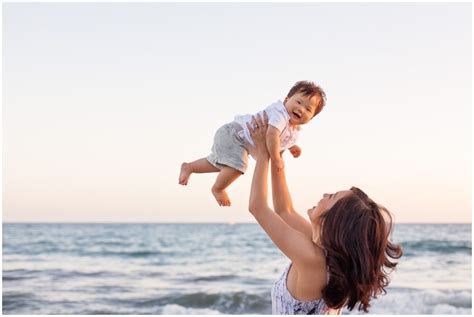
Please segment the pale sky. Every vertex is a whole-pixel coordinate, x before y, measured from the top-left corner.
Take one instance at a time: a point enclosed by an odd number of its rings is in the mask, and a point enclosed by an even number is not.
[[[254,163],[228,190],[232,203],[230,208],[219,207],[209,191],[217,174],[192,175],[188,187],[177,185],[180,163],[208,156],[216,128],[233,120],[235,115],[257,112],[278,99],[283,100],[291,86],[298,80],[312,80],[322,86],[328,96],[326,109],[302,129],[299,144],[304,152],[298,160],[285,153],[286,173],[296,209],[306,217],[306,210],[317,203],[323,194],[357,186],[392,212],[397,222],[471,222],[471,146],[472,63],[471,4],[415,3],[205,3],[101,3],[3,3],[3,221],[35,222],[254,222],[247,208]]]

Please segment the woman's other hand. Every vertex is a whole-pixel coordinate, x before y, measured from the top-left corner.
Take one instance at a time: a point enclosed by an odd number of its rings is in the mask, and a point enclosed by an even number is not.
[[[269,156],[266,144],[266,137],[268,126],[268,117],[265,111],[263,115],[263,121],[258,113],[257,116],[253,116],[250,124],[246,123],[247,127],[252,138],[254,142],[257,156],[264,155]]]

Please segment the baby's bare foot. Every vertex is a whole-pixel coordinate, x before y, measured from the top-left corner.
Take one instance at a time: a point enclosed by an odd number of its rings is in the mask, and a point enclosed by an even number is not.
[[[189,178],[192,172],[191,167],[190,169],[190,164],[186,163],[182,163],[179,178],[179,184],[182,185],[187,185],[188,183]]]
[[[215,198],[219,205],[220,206],[231,206],[231,203],[229,198],[225,190],[217,190],[213,188],[211,190]]]

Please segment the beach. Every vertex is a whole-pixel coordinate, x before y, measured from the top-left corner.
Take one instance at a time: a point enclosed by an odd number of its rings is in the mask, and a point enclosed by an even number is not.
[[[288,263],[288,259],[276,248],[258,225],[254,224],[16,224],[8,223],[3,225],[3,314],[271,314],[270,289]],[[471,224],[396,224],[392,239],[403,246],[404,252],[398,268],[392,275],[392,282],[387,289],[387,294],[373,300],[370,314],[472,314],[471,263],[472,251]],[[360,312],[343,310],[343,314],[357,314]]]

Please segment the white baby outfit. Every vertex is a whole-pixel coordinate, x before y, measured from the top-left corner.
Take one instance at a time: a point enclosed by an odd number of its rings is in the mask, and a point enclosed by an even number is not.
[[[251,123],[252,117],[259,114],[263,120],[263,112],[266,112],[269,120],[269,124],[276,128],[280,131],[280,151],[286,150],[296,144],[297,139],[300,126],[291,126],[289,122],[290,117],[284,105],[281,101],[273,103],[261,111],[255,114],[239,115],[234,118],[234,121],[238,123],[243,129],[240,136],[242,137],[254,147],[254,143],[247,128],[246,123]]]
[[[229,166],[239,171],[243,174],[246,170],[248,163],[248,155],[252,154],[254,143],[247,128],[246,123],[251,124],[252,116],[260,115],[263,120],[263,111],[267,113],[269,126],[270,125],[276,128],[280,131],[280,152],[285,150],[296,144],[300,127],[298,126],[291,126],[289,122],[290,117],[284,105],[281,101],[277,101],[256,114],[239,115],[235,117],[233,121],[222,126],[216,131],[211,152],[207,159],[212,165],[220,169],[225,166]]]

